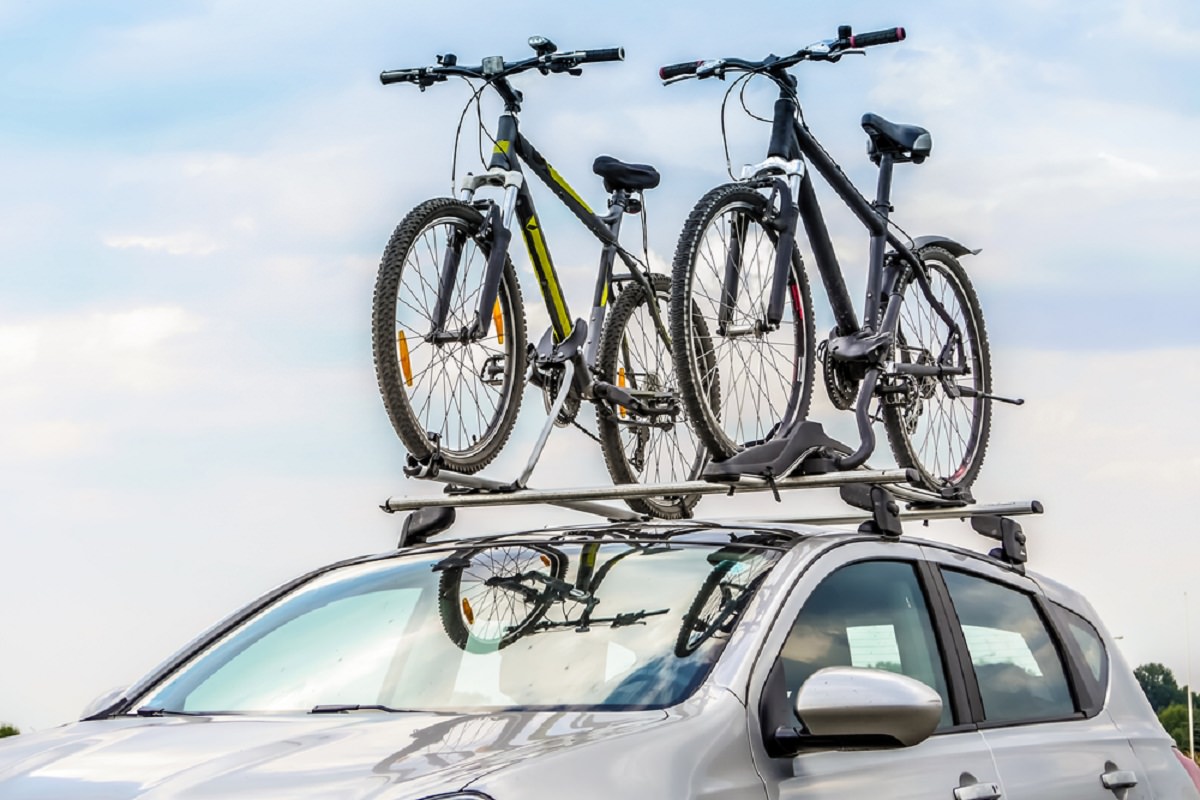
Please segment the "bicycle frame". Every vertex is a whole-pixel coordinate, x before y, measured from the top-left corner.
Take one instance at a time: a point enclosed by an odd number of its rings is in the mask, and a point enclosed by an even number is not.
[[[837,324],[837,336],[854,339],[850,359],[867,365],[855,411],[862,444],[854,454],[839,459],[840,469],[859,467],[875,448],[868,407],[882,369],[919,376],[952,376],[966,373],[961,330],[931,290],[926,268],[914,252],[889,229],[890,197],[894,160],[891,154],[882,154],[875,201],[867,201],[796,115],[798,106],[791,93],[781,86],[781,97],[775,102],[772,132],[766,161],[747,168],[743,177],[764,188],[771,188],[779,200],[777,253],[765,325],[774,330],[782,322],[787,282],[794,246],[797,219],[802,222]],[[862,323],[858,319],[820,209],[807,165],[812,166],[870,233],[869,265]],[[884,356],[893,342],[900,314],[902,293],[910,278],[915,280],[934,310],[951,331],[936,365],[900,363],[885,364]],[[721,297],[720,320],[728,320],[736,301],[740,252],[735,240],[726,267]],[[794,79],[785,73],[776,77],[794,89]]]
[[[614,279],[613,270],[618,254],[628,268],[632,278],[652,294],[652,288],[635,261],[619,247],[618,237],[622,219],[628,207],[631,194],[621,189],[613,193],[609,213],[598,216],[520,131],[515,108],[511,102],[498,123],[494,149],[486,173],[466,176],[459,199],[472,203],[477,190],[486,185],[502,187],[505,193],[499,203],[489,203],[485,234],[489,237],[491,248],[475,318],[469,329],[448,332],[444,328],[450,294],[456,276],[463,242],[453,242],[442,269],[438,304],[435,310],[434,327],[429,336],[432,341],[479,340],[489,332],[514,218],[519,225],[551,321],[554,344],[564,343],[575,328],[536,210],[535,203],[520,165],[523,161],[530,169],[603,245],[595,284],[584,355],[586,366],[595,366],[599,340]],[[666,329],[652,303],[660,336],[667,336]],[[576,375],[586,385],[591,379],[589,370],[576,370]]]

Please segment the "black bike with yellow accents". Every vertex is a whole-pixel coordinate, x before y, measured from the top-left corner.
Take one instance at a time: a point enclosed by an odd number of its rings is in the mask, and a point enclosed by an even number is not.
[[[410,475],[445,469],[464,474],[476,473],[495,458],[513,431],[526,379],[542,389],[548,417],[526,466],[511,488],[524,487],[554,425],[574,424],[583,400],[595,404],[599,440],[614,482],[676,482],[698,477],[706,454],[694,438],[679,401],[669,333],[665,321],[671,281],[665,276],[651,274],[644,261],[622,247],[617,238],[625,214],[641,214],[645,254],[644,192],[660,182],[656,169],[601,155],[592,166],[609,194],[606,212],[595,213],[522,134],[517,120],[524,97],[508,80],[520,72],[579,75],[585,63],[623,60],[622,48],[561,52],[546,38],[529,40],[535,56],[509,63],[500,57],[485,58],[479,66],[461,66],[454,55],[440,55],[436,66],[382,72],[382,83],[413,83],[424,89],[452,77],[462,77],[476,87],[469,107],[490,86],[505,104],[491,139],[492,153],[483,172],[464,176],[457,197],[433,199],[416,206],[396,228],[380,265],[374,296],[373,343],[378,384],[394,428],[409,452]],[[602,244],[589,320],[571,317],[521,163],[526,165]],[[536,346],[527,347],[524,309],[518,279],[508,253],[514,222],[520,229],[551,324]],[[689,514],[696,496],[630,500],[633,510],[669,519]]]

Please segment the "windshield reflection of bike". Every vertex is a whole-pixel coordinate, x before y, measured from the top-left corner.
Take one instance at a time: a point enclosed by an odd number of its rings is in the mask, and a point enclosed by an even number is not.
[[[321,576],[248,620],[169,678],[139,703],[139,708],[191,713],[231,713],[340,710],[459,710],[664,707],[682,701],[703,681],[753,592],[777,557],[776,551],[754,547],[608,541],[604,543],[503,545],[351,566]]]

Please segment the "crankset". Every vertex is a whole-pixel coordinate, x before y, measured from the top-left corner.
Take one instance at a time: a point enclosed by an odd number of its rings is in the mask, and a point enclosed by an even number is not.
[[[830,356],[828,344],[837,334],[835,329],[827,340],[820,343],[818,347],[818,358],[822,366],[822,374],[827,392],[832,404],[839,410],[848,410],[854,407],[857,399],[861,382],[861,365],[852,362],[840,361]]]

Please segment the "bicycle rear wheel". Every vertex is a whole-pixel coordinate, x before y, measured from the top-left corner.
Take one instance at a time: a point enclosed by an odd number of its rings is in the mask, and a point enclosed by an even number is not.
[[[782,323],[775,331],[764,328],[776,256],[777,234],[770,228],[768,199],[751,187],[729,183],[712,190],[697,203],[684,226],[674,256],[671,303],[671,335],[682,398],[695,431],[715,459],[727,458],[752,443],[768,440],[791,421],[808,415],[813,378],[814,334],[811,294],[798,252],[794,250]],[[719,318],[726,270],[737,269],[736,295],[726,323]]]
[[[963,388],[982,393],[991,392],[988,342],[979,302],[964,269],[952,254],[934,246],[917,253],[927,269],[933,295],[960,329],[968,374],[941,378],[895,375],[896,400],[883,403],[883,418],[893,453],[900,467],[915,467],[930,488],[969,488],[978,475],[986,450],[990,433],[991,399],[961,394]],[[935,364],[951,332],[915,281],[904,287],[894,355],[897,364]]]
[[[435,343],[430,340],[443,267],[452,242],[461,244],[461,255],[449,302],[444,331],[468,329],[476,315],[488,254],[488,244],[475,238],[484,220],[475,208],[450,198],[428,200],[412,210],[396,229],[382,258],[375,287],[373,315],[373,347],[378,385],[392,425],[411,456],[422,461],[439,449],[447,467],[462,473],[476,473],[498,454],[511,432],[521,401],[526,358],[525,313],[515,272],[507,255],[488,335],[482,339]]]
[[[671,352],[656,328],[649,303],[657,303],[665,323],[670,292],[670,278],[652,274],[653,298],[637,283],[626,284],[604,324],[597,365],[603,380],[633,391],[668,392],[679,398],[679,384]],[[624,409],[612,409],[598,402],[597,422],[601,445],[610,476],[616,484],[677,482],[697,479],[706,461],[706,449],[688,425],[685,410],[668,429],[637,418]],[[634,511],[666,519],[686,518],[699,499],[699,494],[674,497],[627,499],[627,503]],[[702,324],[703,320],[696,317],[695,324]]]

